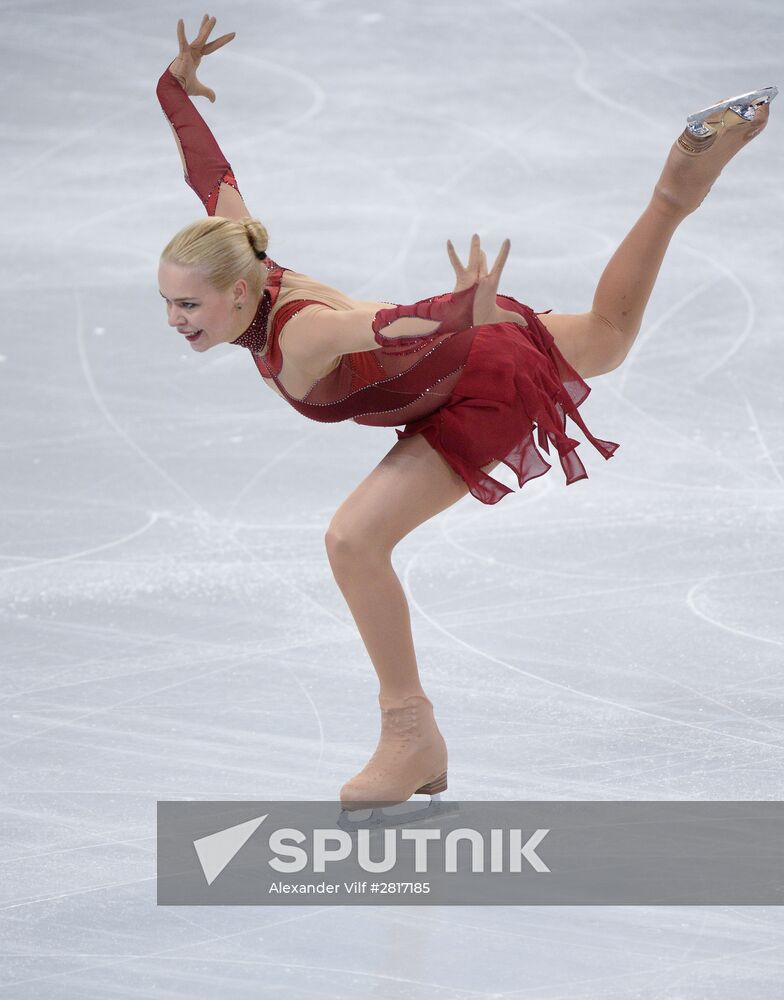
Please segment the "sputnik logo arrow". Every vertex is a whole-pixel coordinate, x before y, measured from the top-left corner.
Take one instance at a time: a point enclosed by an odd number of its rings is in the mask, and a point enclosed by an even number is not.
[[[262,816],[193,841],[207,884],[210,885],[224,869],[269,815],[265,814]]]

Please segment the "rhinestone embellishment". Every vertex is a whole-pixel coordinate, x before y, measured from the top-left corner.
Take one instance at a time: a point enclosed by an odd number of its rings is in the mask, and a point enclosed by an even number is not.
[[[269,289],[265,287],[253,319],[248,327],[232,344],[247,348],[254,354],[262,354],[265,348],[267,340],[267,328],[272,305],[272,300]],[[272,266],[267,262],[271,259],[267,257],[263,265],[267,267],[268,272],[272,270]]]

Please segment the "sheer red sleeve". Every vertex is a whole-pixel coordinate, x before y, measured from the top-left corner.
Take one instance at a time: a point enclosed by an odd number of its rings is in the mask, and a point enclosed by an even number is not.
[[[473,303],[477,285],[456,293],[447,293],[420,301],[410,305],[398,305],[376,312],[372,325],[376,343],[385,348],[388,353],[409,354],[416,352],[421,346],[446,333],[453,333],[473,326]],[[440,325],[429,332],[424,332],[420,334],[391,336],[380,332],[399,320],[411,318],[432,321],[440,321]]]
[[[199,197],[206,209],[208,215],[215,214],[221,183],[228,183],[240,193],[230,165],[206,123],[177,79],[167,67],[157,83],[156,93],[163,112],[177,136],[184,163],[184,179]]]

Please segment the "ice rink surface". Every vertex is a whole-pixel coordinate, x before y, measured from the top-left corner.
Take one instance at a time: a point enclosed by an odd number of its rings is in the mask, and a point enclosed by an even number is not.
[[[169,328],[157,285],[158,256],[172,234],[204,211],[188,186],[154,90],[175,53],[178,16],[192,39],[205,11],[238,37],[199,69],[218,102],[194,99],[232,164],[248,206],[269,228],[271,257],[357,297],[407,303],[453,289],[446,239],[463,252],[477,230],[492,260],[505,236],[513,242],[500,290],[541,311],[584,312],[606,262],[641,212],[687,114],[735,94],[784,81],[784,13],[778,4],[713,2],[319,2],[226,2],[210,10],[169,0],[128,3],[0,3],[3,89],[2,405],[2,997],[47,1000],[147,997],[535,1000],[753,1000],[775,996],[782,980],[784,913],[779,907],[156,907],[155,890],[157,799],[331,799],[370,756],[378,738],[377,679],[327,561],[323,538],[333,512],[396,441],[394,430],[307,421],[263,385],[248,353],[228,345],[197,355]],[[772,103],[769,127],[729,164],[701,208],[677,230],[629,360],[597,380],[581,411],[594,434],[622,444],[608,463],[585,442],[579,450],[591,477],[566,488],[560,466],[490,508],[469,496],[404,539],[392,558],[409,598],[422,678],[449,746],[452,799],[577,800],[779,800],[784,759],[784,410],[783,247],[784,95]]]

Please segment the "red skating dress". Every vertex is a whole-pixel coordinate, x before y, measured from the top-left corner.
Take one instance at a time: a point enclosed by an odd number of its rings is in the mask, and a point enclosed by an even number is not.
[[[482,467],[499,459],[515,473],[520,487],[551,469],[534,442],[548,454],[553,443],[568,485],[588,476],[576,450],[581,442],[565,434],[568,415],[605,459],[612,457],[619,444],[593,437],[577,409],[592,390],[558,350],[551,334],[532,309],[509,296],[497,296],[498,307],[522,315],[526,328],[511,321],[471,326],[475,287],[458,293],[447,293],[409,305],[393,305],[376,313],[371,326],[377,348],[343,355],[336,368],[313,384],[304,397],[294,398],[279,381],[283,361],[278,341],[285,323],[307,304],[326,305],[306,298],[284,304],[269,323],[286,269],[267,257],[268,281],[249,329],[233,343],[249,349],[261,375],[274,381],[281,394],[300,414],[323,423],[349,420],[372,426],[405,427],[396,431],[399,440],[420,433],[466,483],[472,495],[485,504],[494,504],[513,490],[482,471]],[[187,166],[186,182],[197,192],[209,214],[214,214],[221,182],[238,188],[229,163],[178,81],[167,68],[156,88],[162,108],[178,137]],[[408,336],[392,336],[381,331],[403,318],[427,319],[429,332]]]

